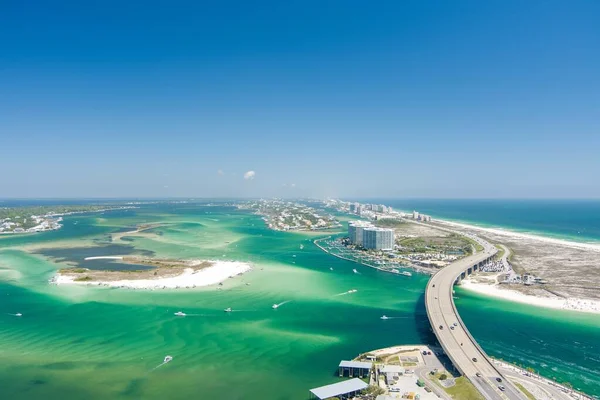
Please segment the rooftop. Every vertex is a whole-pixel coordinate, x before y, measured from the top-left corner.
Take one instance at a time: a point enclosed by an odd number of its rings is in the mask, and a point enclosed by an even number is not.
[[[372,362],[349,361],[348,361],[341,361],[338,367],[357,368],[370,369],[372,366]]]
[[[399,365],[385,365],[379,369],[381,373],[404,373],[405,369],[405,368]]]
[[[311,393],[320,399],[324,399],[362,390],[368,387],[366,383],[360,379],[356,378],[351,379],[340,382],[316,388],[310,390]]]

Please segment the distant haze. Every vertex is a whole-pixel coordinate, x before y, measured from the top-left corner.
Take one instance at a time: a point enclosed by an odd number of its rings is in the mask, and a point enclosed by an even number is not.
[[[600,37],[598,25],[600,2],[526,1],[466,1],[458,2],[283,2],[196,2],[126,5],[121,2],[61,2],[62,6],[16,2],[2,7],[0,22],[0,197],[218,197],[301,196],[328,197],[561,198],[600,197]]]

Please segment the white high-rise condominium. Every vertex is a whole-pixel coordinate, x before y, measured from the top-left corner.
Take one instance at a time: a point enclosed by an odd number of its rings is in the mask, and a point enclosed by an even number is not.
[[[382,250],[392,250],[394,247],[394,230],[374,227],[367,227],[363,229],[363,239],[362,246],[367,249]]]
[[[348,225],[348,234],[350,243],[357,245],[363,245],[363,232],[364,228],[370,227],[374,226],[370,222],[364,221],[351,221]]]

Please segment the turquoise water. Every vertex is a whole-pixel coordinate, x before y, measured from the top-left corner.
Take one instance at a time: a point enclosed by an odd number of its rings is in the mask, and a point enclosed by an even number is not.
[[[68,392],[70,399],[149,398],[306,399],[309,388],[338,381],[334,374],[339,360],[353,357],[360,352],[397,344],[433,343],[422,297],[428,277],[416,274],[409,278],[384,273],[329,256],[311,244],[318,235],[269,231],[259,217],[227,207],[207,207],[195,204],[160,204],[133,210],[67,217],[62,230],[37,235],[0,237],[0,386],[3,399],[60,399]],[[543,374],[600,396],[600,348],[600,320],[596,315],[549,311],[461,293],[457,304],[467,325],[489,354],[539,369]],[[111,254],[117,252],[183,258],[229,259],[252,262],[254,271],[226,282],[223,289],[148,292],[100,288],[50,286],[47,281],[57,269],[90,255]],[[139,223],[160,222],[166,225],[119,240],[112,240],[110,233],[126,231]],[[168,353],[175,360],[151,372]],[[180,310],[199,316],[179,318],[172,314]],[[271,310],[271,304],[291,301],[277,310]],[[386,321],[378,319],[383,314],[399,318]],[[227,306],[240,311],[228,314],[222,312]],[[340,295],[350,289],[358,289],[355,295]],[[9,314],[23,312],[21,319]],[[351,273],[357,267],[361,274]]]
[[[511,302],[492,299],[463,290],[457,286],[456,291],[458,298],[456,305],[461,317],[475,338],[489,355],[526,367],[532,367],[543,376],[563,382],[570,382],[576,388],[597,396],[600,395],[600,317],[596,314],[579,313],[540,308]]]

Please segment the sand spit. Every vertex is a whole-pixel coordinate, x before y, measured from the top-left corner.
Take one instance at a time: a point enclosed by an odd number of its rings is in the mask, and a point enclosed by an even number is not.
[[[600,243],[592,242],[584,243],[561,239],[539,236],[529,233],[515,232],[501,228],[488,228],[453,222],[436,220],[435,225],[464,233],[469,232],[493,243],[502,243],[510,249],[512,254],[509,260],[517,274],[531,274],[546,281],[541,285],[499,285],[493,290],[519,292],[526,298],[541,297],[543,302],[547,299],[561,299],[568,302],[566,308],[571,309],[588,308],[590,304],[600,301]],[[478,274],[478,279],[473,279],[472,284],[482,277]],[[532,300],[526,302],[533,304]]]
[[[487,228],[455,222],[440,220],[436,219],[434,222],[437,224],[460,228],[474,231],[478,231],[497,235],[509,237],[513,239],[526,239],[533,240],[550,244],[595,251],[600,253],[600,244],[575,242],[566,240],[553,238],[518,232],[497,228]]]
[[[500,288],[499,284],[488,284],[475,282],[470,277],[461,281],[461,287],[467,290],[488,296],[494,297],[535,306],[556,309],[594,313],[600,313],[600,301],[596,300],[586,299],[554,297],[546,297],[529,295],[513,290]]]
[[[236,261],[215,261],[189,260],[186,267],[173,269],[167,272],[163,269],[151,270],[140,275],[134,279],[119,279],[124,276],[132,274],[125,272],[99,271],[99,274],[85,272],[69,273],[62,270],[53,277],[50,283],[58,285],[71,284],[113,287],[135,289],[176,289],[202,287],[220,283],[231,277],[245,273],[251,269],[250,264]],[[116,277],[120,278],[115,280],[109,278]]]

